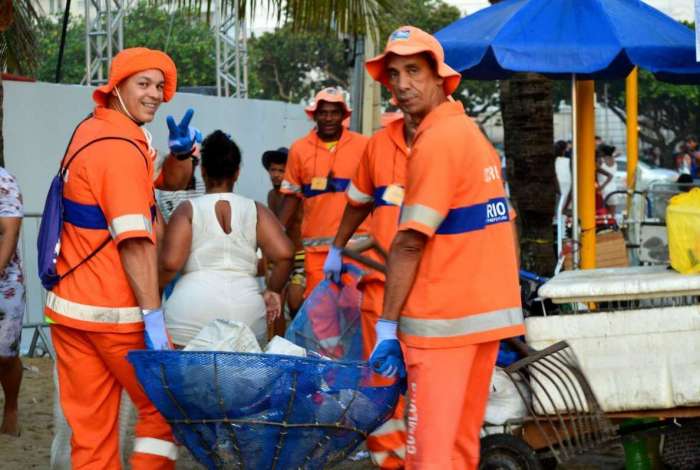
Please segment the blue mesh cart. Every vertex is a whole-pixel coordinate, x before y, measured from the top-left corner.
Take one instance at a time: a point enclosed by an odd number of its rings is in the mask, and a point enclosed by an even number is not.
[[[233,468],[248,469],[321,469],[345,459],[370,433],[389,418],[398,398],[399,384],[386,385],[386,381],[379,381],[364,362],[345,362],[277,355],[216,352],[152,351],[131,351],[128,356],[147,395],[170,424],[178,440],[188,448],[195,458],[209,469]]]

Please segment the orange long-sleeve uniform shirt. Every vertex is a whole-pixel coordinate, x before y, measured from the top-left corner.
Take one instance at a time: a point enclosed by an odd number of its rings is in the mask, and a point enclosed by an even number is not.
[[[354,206],[373,204],[374,206],[369,225],[369,232],[381,247],[388,251],[397,232],[400,212],[406,180],[406,167],[409,150],[406,144],[404,136],[404,119],[399,119],[391,122],[384,128],[375,133],[370,139],[357,171],[348,188],[347,195],[348,203]],[[383,280],[384,276],[375,272],[371,276],[378,279]],[[383,262],[373,251],[369,256]]]
[[[57,354],[57,370],[62,408],[73,432],[71,459],[74,468],[119,469],[118,416],[122,389],[126,389],[138,411],[131,469],[174,470],[177,451],[170,427],[146,396],[126,358],[127,351],[145,348],[141,310],[126,275],[117,247],[124,239],[141,238],[156,243],[154,183],[154,153],[143,130],[127,117],[117,111],[97,106],[92,117],[79,124],[67,151],[67,159],[84,147],[71,163],[64,181],[64,223],[61,236],[61,249],[57,261],[58,272],[64,274],[104,244],[97,253],[60,281],[47,295],[45,314],[51,323],[53,341]]]
[[[431,348],[454,347],[488,342],[523,334],[524,330],[520,299],[517,263],[509,209],[501,177],[501,166],[496,152],[477,127],[465,114],[460,102],[446,102],[428,114],[417,129],[411,153],[408,159],[406,191],[398,231],[411,229],[425,234],[428,238],[415,280],[400,319],[400,338],[410,347]]]
[[[348,188],[346,195],[349,204],[355,206],[374,205],[369,225],[369,232],[378,244],[388,251],[397,232],[400,211],[406,179],[406,170],[408,151],[404,136],[404,119],[399,119],[391,122],[384,128],[375,133],[370,139],[357,171]],[[367,438],[367,447],[374,463],[383,469],[404,468],[404,457],[406,449],[406,432],[404,420],[405,402],[402,395],[399,400],[391,418]],[[381,315],[384,295],[385,275],[373,270],[363,277],[363,282],[360,286],[363,295],[361,321],[364,358],[368,359],[376,341],[375,326]],[[367,255],[382,263],[386,262],[373,251]]]
[[[313,289],[323,278],[323,265],[326,254],[340,225],[346,202],[344,194],[355,172],[365,149],[368,139],[363,135],[344,129],[338,142],[331,148],[324,142],[320,140],[315,130],[293,143],[290,150],[281,192],[297,196],[303,199],[303,218],[301,230],[302,243],[306,252],[305,261],[306,283],[305,296],[308,296]],[[366,237],[368,223],[364,223],[358,229],[352,239],[358,240]]]
[[[96,107],[93,117],[82,123],[76,132],[68,151],[68,157],[89,142],[99,138],[117,136],[132,142],[110,139],[94,143],[81,152],[71,164],[64,186],[65,213],[77,213],[78,217],[69,217],[64,224],[61,239],[61,248],[57,263],[58,273],[64,273],[79,263],[108,238],[113,239],[92,258],[59,282],[47,296],[45,314],[53,322],[85,331],[124,333],[143,330],[141,311],[123,268],[117,248],[118,243],[130,238],[147,238],[155,243],[154,163],[145,135],[141,129],[122,113],[103,107]]]
[[[352,131],[344,129],[338,142],[332,149],[328,148],[313,129],[304,137],[294,142],[290,148],[284,179],[281,188],[281,192],[303,198],[304,213],[301,231],[302,241],[307,252],[326,252],[340,224],[345,205],[345,191],[355,173],[368,141],[367,137]],[[363,224],[356,233],[367,233],[367,224]]]

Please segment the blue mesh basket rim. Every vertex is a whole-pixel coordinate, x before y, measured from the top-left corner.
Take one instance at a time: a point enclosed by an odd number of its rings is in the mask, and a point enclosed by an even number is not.
[[[158,351],[152,350],[133,350],[128,352],[129,359],[133,356],[169,354],[201,354],[210,354],[237,357],[246,357],[265,358],[270,361],[276,358],[297,361],[300,363],[315,364],[324,364],[357,367],[370,367],[368,361],[344,361],[332,359],[326,359],[277,354],[259,353],[234,352],[218,351],[195,351],[173,350],[162,350]]]

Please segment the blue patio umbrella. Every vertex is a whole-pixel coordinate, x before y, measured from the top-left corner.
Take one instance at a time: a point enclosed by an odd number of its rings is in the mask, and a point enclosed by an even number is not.
[[[537,72],[553,78],[596,79],[614,79],[627,77],[636,65],[650,71],[659,79],[674,83],[700,83],[700,65],[696,61],[695,40],[693,31],[659,11],[639,0],[505,0],[452,23],[435,34],[444,48],[446,62],[468,79],[504,79],[517,72]],[[574,204],[574,240],[578,237],[578,225],[577,204]],[[574,157],[573,196],[577,200],[576,172],[578,166]],[[573,117],[576,113],[575,92],[572,91]],[[561,253],[561,240],[559,235],[558,246]],[[575,142],[577,127],[573,125]]]
[[[470,79],[503,79],[515,72],[538,72],[554,78],[570,78],[573,73],[580,79],[613,79],[626,77],[636,65],[648,70],[661,80],[677,83],[700,83],[700,65],[696,61],[694,32],[670,17],[639,0],[506,0],[461,19],[440,30],[435,36],[442,44],[449,65]]]

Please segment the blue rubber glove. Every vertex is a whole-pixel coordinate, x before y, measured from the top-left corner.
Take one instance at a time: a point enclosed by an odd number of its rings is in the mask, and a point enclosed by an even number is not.
[[[167,350],[172,349],[167,331],[165,326],[164,313],[161,307],[157,309],[149,310],[143,310],[143,318],[145,326],[145,340],[146,348],[150,350]]]
[[[327,279],[332,279],[334,282],[339,283],[341,278],[342,264],[342,248],[339,248],[331,244],[328,254],[324,263],[323,271]]]
[[[402,379],[406,377],[406,370],[402,352],[396,333],[397,329],[397,322],[383,319],[377,322],[375,329],[377,336],[377,340],[369,360],[370,367],[377,373],[389,377],[393,377],[397,376]]]
[[[166,120],[169,130],[169,136],[168,143],[170,151],[174,155],[179,155],[186,154],[191,152],[196,142],[201,142],[202,138],[200,131],[189,125],[194,113],[193,109],[189,107],[179,124],[176,124],[172,115],[167,116]]]

